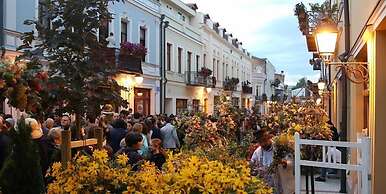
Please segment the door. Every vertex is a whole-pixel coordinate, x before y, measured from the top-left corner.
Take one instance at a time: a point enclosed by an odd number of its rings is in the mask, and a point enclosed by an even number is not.
[[[150,89],[139,88],[135,88],[134,91],[135,96],[134,101],[134,112],[137,112],[142,114],[143,115],[149,115],[150,113],[150,104],[151,100],[150,95]]]

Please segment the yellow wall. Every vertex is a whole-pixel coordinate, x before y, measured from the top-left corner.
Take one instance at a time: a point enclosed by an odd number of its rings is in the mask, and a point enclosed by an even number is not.
[[[352,48],[357,38],[360,34],[367,21],[379,0],[351,0],[349,1],[350,9],[350,15],[351,35],[351,46]]]

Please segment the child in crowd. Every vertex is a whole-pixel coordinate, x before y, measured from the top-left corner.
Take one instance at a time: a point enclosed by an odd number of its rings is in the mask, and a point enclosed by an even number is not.
[[[150,161],[154,163],[158,168],[160,170],[162,169],[162,165],[166,162],[166,154],[164,150],[163,150],[161,146],[162,142],[161,139],[156,138],[151,140],[151,152]]]
[[[143,145],[143,138],[141,134],[133,132],[129,132],[125,138],[125,142],[126,146],[127,147],[123,148],[116,153],[116,155],[122,154],[126,154],[127,155],[129,159],[129,163],[132,167],[134,171],[137,171],[138,170],[140,165],[143,160],[143,157],[139,154],[138,150],[140,150]]]

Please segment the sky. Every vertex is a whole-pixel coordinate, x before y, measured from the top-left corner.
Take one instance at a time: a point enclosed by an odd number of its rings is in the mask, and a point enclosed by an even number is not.
[[[311,54],[307,52],[305,38],[298,29],[298,23],[293,11],[296,3],[300,2],[300,0],[207,0],[183,0],[187,3],[196,3],[198,6],[198,11],[209,14],[212,20],[220,23],[220,27],[227,29],[227,32],[231,33],[243,43],[243,47],[255,56],[262,58],[268,58],[275,67],[277,72],[284,71],[286,76],[286,84],[293,86],[300,78],[305,77],[315,82],[319,79],[319,73],[313,70],[308,61],[312,58]],[[322,0],[302,0],[303,3],[307,4],[311,2],[319,2]]]

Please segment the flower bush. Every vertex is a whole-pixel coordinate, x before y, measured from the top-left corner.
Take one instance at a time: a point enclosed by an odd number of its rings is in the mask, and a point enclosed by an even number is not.
[[[245,193],[268,194],[272,193],[272,189],[259,179],[250,175],[250,170],[248,166],[245,162],[240,161],[231,165],[224,164],[218,161],[212,161],[205,157],[188,154],[181,154],[175,155],[169,154],[169,158],[162,171],[160,171],[152,164],[145,162],[139,172],[133,172],[127,163],[128,159],[124,154],[109,162],[106,151],[97,151],[91,156],[78,156],[63,169],[61,163],[55,163],[48,175],[53,177],[53,182],[48,185],[48,193],[193,193]]]
[[[48,78],[48,73],[43,71],[42,71],[41,67],[32,62],[27,64],[23,63],[19,61],[12,62],[11,60],[0,58],[0,92],[1,100],[4,101],[6,97],[10,105],[23,111],[35,113],[40,109],[40,98],[39,93],[41,93],[45,86]]]
[[[276,135],[274,142],[275,151],[273,164],[271,166],[272,172],[287,154],[294,154],[294,134],[299,132],[301,139],[327,140],[331,140],[332,136],[332,133],[327,123],[328,119],[327,114],[323,108],[318,106],[312,101],[307,101],[301,104],[297,103],[278,103],[274,102],[269,104],[269,112],[264,117],[262,124],[262,129],[266,130],[271,133]],[[302,146],[302,157],[310,159],[315,159],[319,157],[320,153],[320,147]]]
[[[138,43],[124,42],[125,43],[121,43],[121,51],[126,54],[134,56],[141,57],[145,56],[147,53],[147,48]]]
[[[209,77],[212,73],[212,69],[211,71],[210,69],[206,67],[202,67],[200,70],[199,72],[198,70],[198,74],[204,77],[205,78]]]

